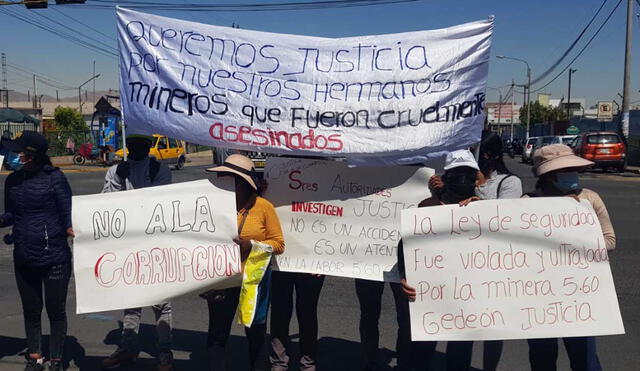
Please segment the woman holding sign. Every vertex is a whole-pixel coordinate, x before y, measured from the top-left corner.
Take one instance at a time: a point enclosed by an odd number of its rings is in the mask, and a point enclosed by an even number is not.
[[[235,182],[236,204],[238,215],[238,237],[233,241],[239,244],[243,265],[254,248],[267,248],[277,255],[284,252],[284,241],[279,220],[272,203],[259,196],[259,183],[252,160],[242,155],[234,154],[229,156],[221,166],[206,170],[218,173],[218,176],[232,176]],[[229,365],[225,354],[226,344],[230,334],[231,326],[241,297],[241,289],[237,287],[223,290],[215,290],[204,295],[208,302],[209,314],[209,327],[207,343],[210,359],[210,370],[234,370],[238,368]],[[263,353],[266,333],[266,319],[269,300],[271,272],[268,268],[259,285],[255,314],[252,321],[245,329],[249,345],[250,370],[266,370],[266,358]]]
[[[501,137],[494,132],[484,131],[480,146],[478,166],[479,166],[478,178],[476,182],[475,195],[460,203],[465,206],[470,202],[477,200],[506,199],[520,198],[523,194],[521,180],[507,169],[503,159],[503,146]],[[473,346],[473,341],[460,341],[448,343],[447,351],[449,370],[466,370],[470,369]],[[501,356],[503,347],[503,340],[484,341],[483,364],[483,371],[496,371]]]
[[[74,236],[71,221],[71,189],[64,175],[58,168],[52,167],[47,153],[48,143],[42,135],[32,131],[25,131],[16,140],[3,142],[3,149],[11,153],[8,162],[14,171],[5,180],[5,214],[0,216],[0,227],[13,226],[12,235],[5,236],[5,242],[14,244],[14,267],[16,280],[22,303],[25,329],[27,340],[27,365],[24,371],[39,371],[44,369],[42,346],[41,315],[44,303],[50,323],[50,361],[49,370],[59,371],[63,369],[62,362],[63,346],[67,331],[66,304],[67,293],[71,270],[71,253],[67,239]]]
[[[478,199],[474,195],[479,167],[472,153],[467,150],[458,150],[447,154],[445,162],[445,172],[441,179],[434,177],[430,181],[433,191],[433,196],[420,202],[419,207],[427,207],[468,202],[473,199]],[[473,342],[463,341],[450,341],[447,345],[447,371],[460,371],[469,369],[471,362],[471,353]],[[424,370],[429,369],[436,342],[412,342],[412,368],[408,370]],[[417,294],[415,288],[409,285],[403,277],[401,283],[402,289],[410,301],[415,301]],[[404,278],[404,254],[401,241],[398,250],[398,256],[400,273]],[[409,309],[407,304],[403,314],[409,322]],[[434,182],[438,187],[433,188]]]
[[[586,200],[590,202],[599,220],[607,250],[614,250],[616,243],[616,237],[606,207],[598,194],[590,189],[580,188],[578,172],[592,166],[592,162],[575,155],[570,147],[562,144],[554,144],[539,149],[533,154],[534,173],[538,178],[535,191],[527,196],[534,197],[572,197],[579,201]],[[570,361],[571,369],[575,371],[580,370],[597,371],[602,369],[596,353],[595,337],[572,337],[563,339]],[[529,357],[532,371],[555,371],[558,354],[558,344],[557,339],[529,339]]]

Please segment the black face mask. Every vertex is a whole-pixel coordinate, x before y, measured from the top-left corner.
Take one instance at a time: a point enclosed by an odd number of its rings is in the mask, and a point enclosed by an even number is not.
[[[149,148],[148,146],[140,145],[133,145],[128,148],[129,154],[128,152],[128,156],[131,160],[136,161],[142,160],[148,157],[149,152]]]
[[[497,159],[486,159],[481,157],[478,164],[479,167],[481,172],[486,175],[489,175],[489,173],[496,169],[498,161]]]
[[[449,176],[443,179],[444,183],[444,188],[441,197],[446,203],[456,203],[471,197],[475,195],[476,177],[470,175],[458,174],[456,175]]]

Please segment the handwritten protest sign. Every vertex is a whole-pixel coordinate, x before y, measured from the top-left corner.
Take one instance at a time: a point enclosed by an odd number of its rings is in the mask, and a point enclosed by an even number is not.
[[[397,245],[400,239],[400,213],[403,209],[416,207],[418,201],[429,195],[427,185],[428,179],[433,173],[432,169],[413,167],[398,167],[378,168],[374,167],[350,168],[343,162],[320,160],[281,158],[269,158],[264,173],[269,185],[267,197],[275,206],[280,219],[287,247],[284,254],[276,257],[278,268],[283,271],[302,272],[385,281],[398,281],[397,262]]]
[[[468,146],[478,141],[484,120],[485,94],[493,20],[480,21],[439,30],[334,39],[277,34],[206,25],[117,8],[120,58],[120,75],[123,115],[130,132],[144,134],[158,133],[205,145],[272,152],[338,156],[377,153],[392,155],[420,151],[424,153]]]
[[[405,210],[402,214],[402,233],[407,281],[418,290],[417,301],[410,305],[412,340],[477,340],[564,337],[615,334],[625,333],[623,326],[605,244],[596,214],[590,204],[563,197],[476,202],[466,207],[454,205]]]
[[[162,303],[173,297],[212,287],[226,287],[239,286],[241,268],[239,248],[231,241],[237,233],[234,192],[213,186],[208,180],[197,181],[122,192],[73,197],[73,225],[76,236],[74,240],[74,268],[77,298],[77,312],[82,313],[139,307]]]

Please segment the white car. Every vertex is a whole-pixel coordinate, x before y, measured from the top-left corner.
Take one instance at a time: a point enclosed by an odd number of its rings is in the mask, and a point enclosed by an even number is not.
[[[522,156],[522,160],[520,160],[524,163],[530,162],[532,159],[531,157],[533,153],[534,148],[539,146],[542,142],[542,137],[529,137],[524,146]]]

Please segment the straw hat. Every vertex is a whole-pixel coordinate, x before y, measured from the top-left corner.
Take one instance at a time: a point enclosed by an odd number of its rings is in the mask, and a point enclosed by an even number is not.
[[[541,148],[535,151],[532,158],[533,162],[534,170],[537,176],[554,171],[567,168],[586,168],[591,166],[595,163],[575,155],[569,146],[562,144],[553,144]]]
[[[224,163],[220,166],[212,168],[206,169],[207,172],[223,172],[236,174],[246,180],[256,191],[258,188],[254,179],[255,175],[255,170],[253,161],[244,155],[237,154],[233,154],[228,156]]]

